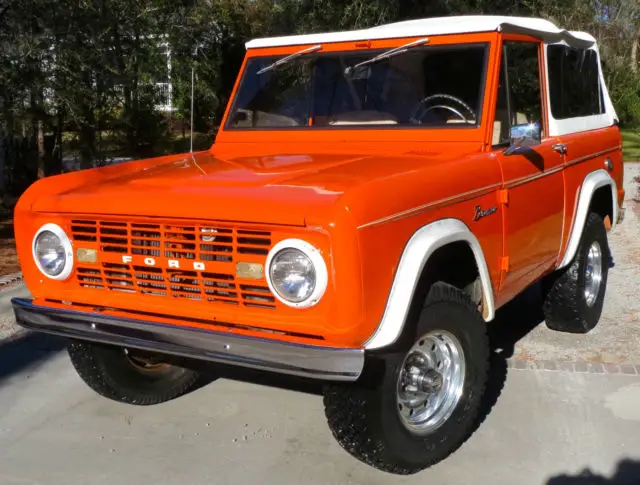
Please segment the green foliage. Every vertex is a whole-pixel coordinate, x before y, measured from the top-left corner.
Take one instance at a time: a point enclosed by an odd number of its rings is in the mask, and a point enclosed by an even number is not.
[[[196,71],[195,131],[213,134],[221,119],[245,53],[244,42],[255,37],[360,28],[412,18],[479,13],[542,16],[573,30],[583,30],[593,33],[599,41],[608,86],[623,126],[640,128],[640,0],[376,0],[131,0],[71,0],[64,2],[45,0],[0,0],[0,131],[9,136],[34,140],[39,129],[57,142],[50,144],[59,155],[62,132],[73,130],[84,167],[91,166],[109,151],[100,133],[107,129],[119,134],[121,154],[139,156],[162,152],[163,140],[171,139],[177,127],[187,131],[191,113],[191,71]],[[148,87],[167,80],[170,73],[173,90],[173,104],[178,110],[169,115],[156,111],[160,93]],[[165,41],[171,46],[172,71],[167,73],[167,59],[157,44]],[[36,167],[28,167],[27,173],[37,173]]]
[[[622,129],[623,149],[623,155],[625,161],[635,161],[640,162],[640,130]]]
[[[623,63],[619,63],[614,65],[608,64],[605,71],[610,92],[611,97],[622,125],[631,128],[640,128],[640,74],[632,71]]]

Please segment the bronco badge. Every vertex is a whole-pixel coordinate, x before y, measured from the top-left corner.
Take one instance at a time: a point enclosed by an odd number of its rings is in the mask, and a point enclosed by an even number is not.
[[[497,210],[497,207],[491,207],[485,210],[481,210],[483,209],[479,205],[475,207],[475,214],[473,220],[473,221],[477,221],[484,217],[494,214]]]

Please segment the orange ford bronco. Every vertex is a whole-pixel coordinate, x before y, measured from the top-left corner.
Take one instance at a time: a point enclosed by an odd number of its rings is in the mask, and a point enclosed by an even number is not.
[[[618,122],[603,77],[595,39],[586,33],[565,31],[544,20],[509,17],[456,17],[408,21],[364,30],[252,40],[214,145],[207,151],[175,155],[56,176],[39,181],[26,191],[16,207],[16,238],[25,280],[34,300],[13,300],[17,321],[26,328],[68,337],[71,360],[84,382],[105,397],[134,404],[153,404],[177,397],[197,385],[201,376],[193,358],[323,380],[326,417],[336,439],[347,451],[368,464],[394,473],[412,473],[444,459],[470,435],[475,424],[488,373],[489,349],[486,328],[498,309],[536,281],[543,281],[545,323],[554,330],[582,333],[592,330],[600,318],[611,259],[606,233],[622,218],[622,154]]]

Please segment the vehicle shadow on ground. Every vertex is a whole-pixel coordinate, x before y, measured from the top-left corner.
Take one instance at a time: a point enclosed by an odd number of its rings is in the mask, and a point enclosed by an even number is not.
[[[508,369],[507,361],[514,355],[516,344],[545,320],[542,310],[542,297],[539,285],[533,285],[497,311],[495,318],[487,327],[491,350],[489,376],[481,408],[477,422],[477,428],[481,425],[490,413],[497,402],[501,394],[507,379]]]
[[[495,320],[488,325],[488,331],[491,348],[490,374],[478,425],[482,423],[498,400],[507,378],[507,359],[513,356],[516,343],[525,336],[544,320],[541,309],[541,300],[539,287],[533,286],[497,312]],[[26,333],[14,339],[0,343],[0,384],[6,378],[27,368],[38,365],[66,347],[66,340],[61,338],[39,333]],[[315,395],[322,395],[322,382],[260,371],[217,364],[195,363],[205,375],[203,386],[220,378],[224,378]]]
[[[238,381],[263,386],[271,387],[314,395],[322,395],[322,382],[280,374],[240,367],[230,366],[222,364],[210,364],[206,363],[201,365],[200,369],[204,376],[204,382],[211,383],[220,378]]]
[[[495,320],[488,325],[488,333],[491,347],[490,362],[490,372],[485,395],[478,421],[478,426],[483,422],[497,402],[506,382],[507,374],[507,359],[513,356],[516,344],[544,320],[541,307],[542,301],[539,286],[532,286],[498,311]],[[261,371],[215,364],[211,365],[206,364],[203,371],[209,375],[210,383],[218,378],[235,380],[260,385],[316,395],[322,395],[322,382],[282,375]]]
[[[40,333],[26,333],[15,338],[5,341],[0,341],[0,384],[12,375],[32,367],[37,366],[65,348],[67,343],[64,339]]]
[[[640,481],[640,462],[628,459],[619,462],[615,473],[611,478],[607,478],[600,475],[593,474],[590,470],[586,469],[576,475],[560,475],[549,479],[546,485],[637,485]]]

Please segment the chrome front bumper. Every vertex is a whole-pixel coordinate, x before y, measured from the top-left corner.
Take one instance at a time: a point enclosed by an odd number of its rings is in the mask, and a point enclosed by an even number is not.
[[[216,362],[318,379],[338,381],[355,381],[361,374],[364,364],[364,349],[324,347],[284,342],[236,335],[213,331],[194,329],[145,321],[113,317],[92,313],[56,309],[34,305],[32,300],[13,298],[12,303],[18,325],[28,329],[78,339]]]

